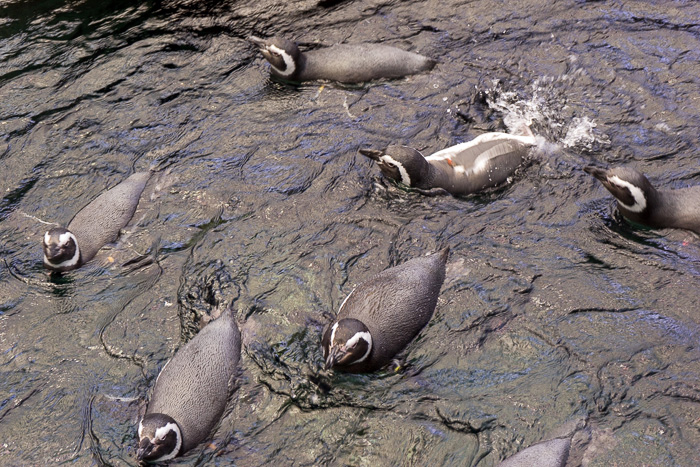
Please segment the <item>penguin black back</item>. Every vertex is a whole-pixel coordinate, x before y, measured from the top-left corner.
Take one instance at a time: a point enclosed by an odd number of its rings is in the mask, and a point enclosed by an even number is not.
[[[630,167],[617,167],[606,169],[590,166],[586,166],[583,171],[597,178],[616,199],[618,208],[623,216],[631,221],[654,228],[677,228],[690,230],[700,234],[700,185],[677,189],[656,189],[642,173]]]
[[[122,182],[101,194],[77,213],[66,228],[57,228],[49,230],[44,236],[43,242],[44,254],[44,265],[51,270],[64,271],[74,269],[91,260],[104,245],[116,240],[120,231],[131,219],[137,207],[141,195],[151,175],[150,171],[136,172]]]
[[[445,248],[440,252],[427,256],[412,259],[400,265],[381,272],[356,287],[347,297],[339,309],[336,321],[330,324],[324,334],[322,343],[328,367],[351,373],[370,372],[385,366],[419,333],[432,317],[445,276],[445,266],[450,248]],[[370,334],[371,339],[363,336],[364,331]],[[354,357],[346,355],[353,348]]]
[[[388,79],[397,78],[430,70],[435,66],[435,61],[421,55],[386,45],[369,43],[361,44],[342,44],[301,52],[294,42],[278,37],[263,39],[252,36],[248,39],[260,48],[261,52],[271,65],[271,71],[275,76],[292,81],[328,80],[346,83],[359,83],[383,78]]]
[[[236,324],[233,310],[227,310],[217,319],[207,325],[191,340],[174,355],[161,371],[156,381],[146,413],[139,426],[140,446],[138,455],[140,460],[164,460],[172,458],[195,447],[209,435],[223,413],[233,389],[240,358],[241,344],[240,332]],[[176,423],[181,435],[181,446],[176,449],[177,445],[171,442],[156,443],[156,432],[164,440],[171,435],[166,423]]]

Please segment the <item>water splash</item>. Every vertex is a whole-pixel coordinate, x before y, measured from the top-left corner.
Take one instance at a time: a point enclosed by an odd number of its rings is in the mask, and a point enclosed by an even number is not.
[[[549,140],[568,148],[590,150],[599,145],[610,145],[609,137],[596,130],[596,122],[587,116],[572,115],[574,105],[569,107],[568,102],[571,97],[569,91],[576,87],[575,80],[584,73],[580,69],[557,77],[545,76],[537,79],[532,83],[530,96],[523,96],[515,91],[506,91],[500,82],[495,82],[493,87],[486,92],[489,107],[503,114],[503,122],[512,133],[524,125],[533,128],[535,133],[545,136]]]

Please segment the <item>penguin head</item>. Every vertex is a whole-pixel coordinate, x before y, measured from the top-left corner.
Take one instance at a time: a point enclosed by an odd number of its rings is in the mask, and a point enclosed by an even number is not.
[[[365,361],[369,356],[372,350],[372,338],[368,328],[361,321],[351,318],[346,318],[338,321],[326,329],[322,341],[326,369],[330,369],[337,366],[348,366]]]
[[[145,415],[139,424],[138,432],[139,438],[139,446],[137,452],[137,458],[140,461],[151,462],[158,462],[171,459],[178,455],[182,445],[182,437],[180,428],[174,419],[164,414],[152,413]]]
[[[80,262],[80,251],[78,246],[78,242],[74,234],[66,229],[58,227],[50,230],[46,232],[43,238],[44,264],[46,268],[58,271],[66,271],[77,268]]]
[[[254,36],[250,36],[249,41],[258,46],[265,59],[270,63],[273,73],[285,79],[292,79],[298,71],[301,53],[296,43],[280,37],[274,37],[267,39],[262,39]]]
[[[431,167],[429,163],[421,153],[415,149],[410,147],[397,145],[389,145],[385,151],[381,151],[366,149],[360,149],[359,152],[364,155],[377,162],[382,173],[389,178],[402,183],[407,186],[420,187],[430,173]]]
[[[649,181],[643,174],[632,168],[628,167],[617,167],[609,169],[603,169],[591,166],[586,166],[584,171],[597,178],[616,199],[623,214],[629,213],[640,215],[644,214],[648,210],[650,199],[656,191]]]

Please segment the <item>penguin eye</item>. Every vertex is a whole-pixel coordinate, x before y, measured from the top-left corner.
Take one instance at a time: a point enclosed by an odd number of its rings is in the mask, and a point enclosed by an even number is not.
[[[272,57],[279,59],[280,59],[282,58],[281,54],[277,52],[270,48],[269,48],[265,50],[268,52],[267,53]]]

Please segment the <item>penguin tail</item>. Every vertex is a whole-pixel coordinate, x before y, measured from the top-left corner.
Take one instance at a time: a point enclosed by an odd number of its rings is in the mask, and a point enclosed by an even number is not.
[[[223,304],[219,304],[212,312],[212,320],[221,318],[225,316],[226,317],[235,318],[237,314],[237,309],[235,305],[237,299],[233,299],[228,305]]]
[[[450,247],[448,246],[439,251],[438,254],[440,255],[439,258],[442,261],[440,262],[446,263],[450,251]]]

